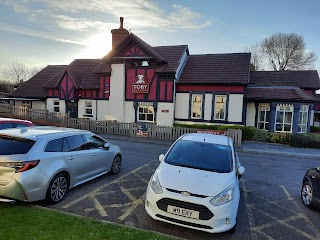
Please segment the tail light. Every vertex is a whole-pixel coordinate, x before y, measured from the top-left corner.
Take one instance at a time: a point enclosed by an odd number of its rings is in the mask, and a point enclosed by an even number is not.
[[[16,162],[4,162],[0,163],[0,166],[5,167],[7,167],[14,168],[16,173],[23,172],[31,169],[37,166],[40,161],[41,160],[34,160],[34,161]]]

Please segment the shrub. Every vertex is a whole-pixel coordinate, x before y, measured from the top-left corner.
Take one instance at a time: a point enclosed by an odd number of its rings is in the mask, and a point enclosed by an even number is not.
[[[306,148],[320,148],[320,139],[317,137],[311,135],[303,134],[292,134],[290,137],[289,141],[289,145],[293,147]]]
[[[310,126],[310,132],[320,132],[320,127]]]
[[[253,139],[251,140],[262,142],[269,142],[270,140],[270,133],[267,131],[259,129],[257,129],[254,134],[253,137]]]
[[[290,144],[289,143],[290,134],[288,133],[271,133],[270,140],[271,143]]]

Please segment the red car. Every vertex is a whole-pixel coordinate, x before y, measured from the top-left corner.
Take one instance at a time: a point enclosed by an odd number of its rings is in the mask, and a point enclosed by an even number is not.
[[[0,131],[1,129],[14,128],[19,128],[23,127],[34,126],[34,124],[30,121],[26,120],[14,119],[8,118],[4,118],[0,117]]]

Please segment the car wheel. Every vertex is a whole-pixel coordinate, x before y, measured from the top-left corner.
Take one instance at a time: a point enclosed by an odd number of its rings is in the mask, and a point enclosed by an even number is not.
[[[313,188],[311,183],[309,182],[304,182],[301,191],[301,198],[303,203],[306,207],[311,208],[314,206],[313,199]]]
[[[60,173],[54,177],[50,183],[47,191],[46,200],[50,203],[54,204],[60,202],[63,198],[65,195],[67,191],[69,186],[69,182],[68,179],[65,174]]]
[[[122,156],[118,155],[114,158],[111,168],[111,174],[116,174],[120,171],[121,165],[121,157]]]

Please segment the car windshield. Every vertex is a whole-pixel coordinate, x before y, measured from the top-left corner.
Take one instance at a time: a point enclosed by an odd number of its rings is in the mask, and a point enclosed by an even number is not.
[[[165,158],[165,162],[172,165],[185,167],[198,169],[215,172],[222,173],[226,173],[230,172],[232,168],[231,151],[229,146],[213,144],[211,143],[191,141],[184,140],[180,140],[175,144]]]
[[[35,141],[27,139],[15,137],[7,135],[0,135],[0,155],[7,155],[20,154],[24,154],[28,152],[31,148],[34,145]]]

